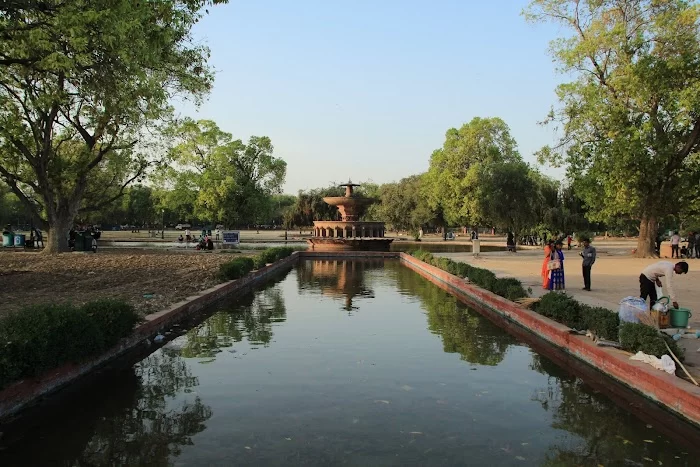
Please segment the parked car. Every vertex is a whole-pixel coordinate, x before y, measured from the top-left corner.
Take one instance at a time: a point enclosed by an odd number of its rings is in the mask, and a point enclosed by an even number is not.
[[[190,229],[191,227],[191,225],[186,223],[184,224],[177,224],[175,227],[176,230],[181,230]]]

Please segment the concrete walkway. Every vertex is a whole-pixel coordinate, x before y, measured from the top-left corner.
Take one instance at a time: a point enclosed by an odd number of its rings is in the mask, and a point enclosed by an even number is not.
[[[592,292],[583,291],[583,280],[581,270],[581,259],[578,255],[578,250],[565,251],[564,271],[566,275],[567,293],[582,303],[608,308],[617,312],[620,300],[626,297],[639,295],[639,276],[645,267],[659,260],[632,258],[629,253],[635,245],[627,240],[595,243],[598,254],[598,258],[592,270]],[[513,277],[519,279],[526,289],[531,289],[531,295],[537,297],[545,293],[540,275],[543,258],[542,250],[521,250],[516,253],[499,252],[493,253],[483,253],[476,259],[472,253],[442,253],[436,255],[467,263],[493,271],[498,277]],[[689,308],[695,312],[689,323],[692,328],[700,329],[700,259],[689,259],[690,272],[686,275],[674,276],[673,281],[680,306]],[[681,339],[680,343],[685,349],[687,367],[696,378],[700,377],[700,339]]]

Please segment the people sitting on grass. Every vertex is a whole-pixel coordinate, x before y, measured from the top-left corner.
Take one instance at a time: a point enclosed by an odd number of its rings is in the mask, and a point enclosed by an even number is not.
[[[181,234],[179,234],[178,241],[180,243],[182,243],[184,240],[183,235]]]

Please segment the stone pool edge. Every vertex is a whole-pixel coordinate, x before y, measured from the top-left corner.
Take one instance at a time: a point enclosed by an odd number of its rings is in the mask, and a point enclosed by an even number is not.
[[[630,360],[628,354],[616,349],[596,346],[589,338],[571,333],[569,328],[537,313],[479,287],[469,284],[462,279],[405,253],[400,253],[400,259],[403,264],[445,290],[516,324],[569,354],[586,363],[652,401],[663,406],[680,417],[700,428],[700,388],[679,378],[654,369],[645,364]]]
[[[136,349],[158,333],[189,316],[201,311],[224,297],[230,298],[236,293],[240,293],[280,270],[293,267],[300,257],[300,252],[293,252],[290,256],[250,273],[239,279],[218,284],[184,300],[176,303],[163,310],[147,315],[144,322],[136,328],[130,336],[122,339],[120,343],[101,355],[78,364],[67,364],[49,371],[36,378],[21,380],[0,391],[0,422],[5,422],[23,410],[38,403],[43,399],[93,372],[97,371],[128,352]]]

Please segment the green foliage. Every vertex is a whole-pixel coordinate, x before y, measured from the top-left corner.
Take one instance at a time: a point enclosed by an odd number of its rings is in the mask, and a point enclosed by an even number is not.
[[[602,307],[592,307],[582,304],[565,294],[551,292],[544,295],[533,307],[534,311],[573,329],[582,330],[590,330],[602,339],[617,341],[620,322],[618,314]]]
[[[10,314],[0,319],[0,388],[5,387],[12,382],[25,377],[31,377],[66,363],[79,362],[107,350],[132,332],[134,324],[138,322],[139,316],[130,305],[117,301],[104,300],[77,307],[66,304],[52,304],[29,307]]]
[[[638,256],[651,255],[658,221],[667,214],[677,214],[686,203],[678,201],[685,195],[691,196],[700,179],[700,157],[697,152],[700,136],[700,42],[699,26],[700,12],[696,3],[684,0],[619,2],[614,0],[576,2],[569,0],[533,0],[525,13],[529,20],[539,22],[551,21],[564,27],[566,36],[551,42],[551,51],[562,73],[575,77],[574,81],[562,84],[556,89],[562,109],[550,113],[548,120],[561,129],[562,139],[555,148],[545,147],[539,154],[541,160],[557,165],[566,165],[576,192],[591,209],[587,213],[590,220],[608,222],[621,217],[636,220],[639,226]]]
[[[255,264],[257,268],[263,267],[267,264],[272,263],[285,258],[291,255],[296,249],[292,247],[274,247],[265,250],[258,255],[255,259]]]
[[[434,222],[435,214],[428,204],[426,196],[424,196],[426,175],[422,174],[405,178],[396,183],[389,183],[381,186],[380,193],[381,203],[378,210],[379,220],[383,220],[394,230],[408,230],[413,232],[417,239],[417,230],[424,226]]]
[[[97,210],[119,198],[129,184],[139,180],[156,160],[154,148],[161,146],[159,124],[172,116],[170,98],[175,94],[201,99],[212,85],[213,75],[207,66],[208,50],[192,39],[191,30],[201,16],[200,8],[209,2],[194,0],[165,0],[157,2],[117,0],[80,2],[42,2],[43,8],[28,8],[17,15],[3,15],[0,68],[0,157],[0,177],[33,214],[56,232],[48,237],[47,252],[67,251],[67,232],[78,213]]]
[[[84,304],[82,309],[97,325],[102,332],[104,344],[109,347],[117,344],[121,338],[130,334],[134,328],[141,320],[139,316],[131,305],[122,301],[111,299],[102,299]]]
[[[238,257],[220,265],[219,278],[224,281],[239,279],[252,271],[255,266],[255,261],[249,257]]]
[[[244,276],[254,269],[258,269],[263,267],[267,264],[275,262],[291,255],[296,249],[292,247],[275,247],[266,249],[253,258],[249,257],[238,257],[230,261],[220,265],[219,278],[224,281],[229,280],[234,280]]]
[[[467,278],[476,285],[492,292],[509,300],[513,300],[526,297],[527,295],[520,281],[514,278],[497,278],[493,272],[464,263],[452,261],[451,259],[442,257],[434,257],[431,253],[421,250],[410,252],[410,254],[421,261],[425,262],[457,276]]]
[[[663,354],[669,354],[664,342],[666,342],[675,355],[682,361],[684,359],[683,350],[673,339],[668,336],[662,334],[655,328],[639,323],[621,323],[619,334],[619,339],[623,349],[634,353],[641,351],[649,355],[653,355],[660,358]]]
[[[447,221],[451,224],[465,225],[482,223],[487,220],[488,214],[484,209],[482,200],[489,188],[480,180],[493,166],[504,163],[522,161],[517,150],[517,144],[510,134],[510,130],[504,121],[499,118],[475,118],[459,129],[453,128],[447,131],[443,148],[434,151],[431,157],[429,170],[426,175],[426,186],[425,191],[430,207],[435,210],[441,209]]]
[[[174,166],[164,166],[161,176],[164,182],[181,186],[187,201],[193,203],[194,214],[199,218],[222,222],[228,226],[255,224],[270,218],[275,207],[271,196],[280,193],[286,174],[286,162],[273,156],[273,148],[270,138],[254,136],[245,144],[240,140],[233,140],[232,135],[221,130],[214,121],[185,119],[171,127],[169,131],[178,142],[168,155]],[[281,208],[281,199],[278,204]]]

